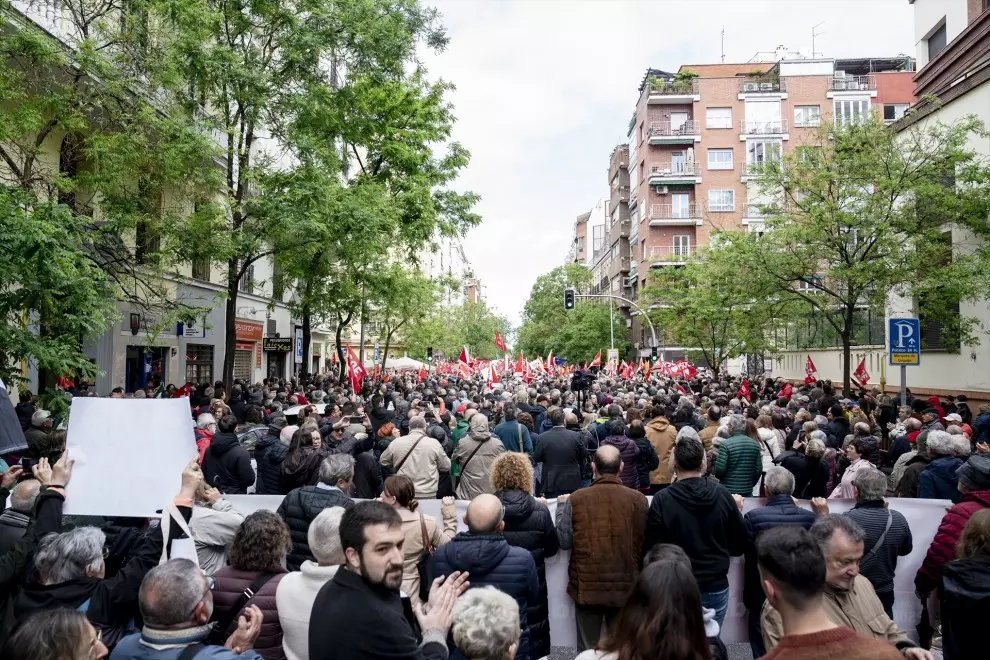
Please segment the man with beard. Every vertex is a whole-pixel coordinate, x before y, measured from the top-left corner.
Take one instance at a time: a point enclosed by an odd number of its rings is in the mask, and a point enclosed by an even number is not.
[[[403,565],[402,545],[405,537],[400,516],[393,507],[378,501],[365,501],[356,504],[343,515],[340,525],[340,537],[346,560],[344,565],[320,591],[314,603],[311,620],[320,624],[309,627],[310,660],[353,660],[378,658],[420,660],[445,660],[448,656],[446,641],[455,599],[468,587],[467,574],[457,572],[433,582],[430,592],[427,613],[418,605],[413,612],[407,599],[400,596]]]

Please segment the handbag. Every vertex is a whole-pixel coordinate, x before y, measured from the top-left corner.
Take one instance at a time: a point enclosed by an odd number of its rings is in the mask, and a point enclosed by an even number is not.
[[[435,551],[435,547],[430,541],[425,523],[424,515],[420,514],[420,521],[423,549],[417,561],[417,572],[419,576],[419,597],[421,602],[425,603],[428,601],[430,588],[429,582],[428,565],[429,560],[433,555]]]

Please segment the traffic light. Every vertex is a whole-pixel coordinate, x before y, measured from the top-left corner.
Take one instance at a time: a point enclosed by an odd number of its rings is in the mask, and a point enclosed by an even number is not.
[[[428,346],[427,351],[427,356],[429,361],[432,361],[433,357],[433,348]]]
[[[564,305],[566,310],[570,310],[575,308],[575,292],[573,288],[566,288],[564,294]]]
[[[658,347],[653,345],[652,350],[652,357],[653,361],[656,361],[658,357]]]

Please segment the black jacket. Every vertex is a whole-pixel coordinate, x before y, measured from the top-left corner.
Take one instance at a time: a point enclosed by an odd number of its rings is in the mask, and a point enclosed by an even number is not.
[[[321,589],[314,602],[311,619],[321,623],[309,627],[309,660],[447,660],[448,654],[443,639],[435,638],[420,646],[422,639],[408,600],[401,598],[398,592],[368,584],[361,576],[343,566]]]
[[[541,486],[542,492],[555,493],[571,493],[581,487],[581,468],[588,452],[584,441],[579,433],[560,427],[556,427],[534,438],[534,461],[543,463],[542,481]]]
[[[828,466],[823,460],[809,458],[802,450],[791,454],[781,460],[779,465],[792,473],[795,479],[794,496],[800,499],[810,499],[816,497],[825,497],[829,495],[827,487],[829,476]]]
[[[31,521],[31,516],[12,509],[6,509],[0,516],[0,556],[7,553],[13,548],[17,541],[23,537]]]
[[[765,597],[757,566],[756,547],[756,540],[761,533],[772,528],[785,525],[798,526],[809,529],[816,519],[814,512],[796,506],[789,495],[777,495],[770,498],[766,505],[752,510],[744,516],[747,538],[747,547],[744,566],[745,577],[744,582],[744,603],[750,612],[759,612],[762,607]]]
[[[355,490],[355,497],[362,499],[374,499],[381,494],[383,482],[381,465],[375,457],[372,451],[359,453],[355,457],[354,482]]]
[[[518,412],[530,414],[533,420],[533,427],[536,433],[540,433],[540,430],[547,411],[546,407],[539,405],[533,405],[521,404],[517,406]]]
[[[582,480],[590,480],[594,477],[591,467],[591,460],[595,451],[599,448],[600,442],[589,430],[585,429],[579,424],[567,425],[565,428],[580,434],[587,449],[587,454],[582,464],[582,470],[581,474]]]
[[[951,561],[944,566],[942,578],[943,587],[941,598],[943,649],[945,660],[966,660],[986,657],[986,638],[982,626],[986,625],[986,614],[990,605],[990,557],[978,556],[973,558]]]
[[[315,559],[308,546],[308,528],[313,519],[326,508],[338,506],[348,509],[354,505],[353,501],[339,489],[316,486],[306,486],[290,491],[280,505],[277,512],[285,521],[289,529],[292,542],[292,549],[286,560],[286,566],[291,571],[298,571],[304,561]]]
[[[528,606],[527,617],[530,636],[529,642],[531,658],[541,658],[549,655],[551,645],[545,559],[556,555],[559,549],[558,539],[552,517],[547,507],[528,494],[518,490],[507,490],[494,493],[503,503],[505,524],[503,535],[510,545],[523,548],[530,552],[536,565],[540,590],[539,598]]]
[[[251,459],[247,450],[240,445],[235,432],[217,432],[213,437],[205,453],[202,466],[205,482],[226,494],[246,494],[248,488],[255,484],[255,473],[251,466]]]
[[[261,494],[277,495],[282,493],[280,486],[280,478],[281,466],[288,453],[288,447],[280,442],[279,434],[274,435],[270,433],[260,438],[255,446],[255,459],[257,466],[257,480],[256,493]]]
[[[521,635],[517,652],[515,656],[516,660],[529,660],[531,656],[529,644],[530,633],[527,615],[530,607],[539,600],[539,582],[534,560],[531,554],[522,548],[510,546],[501,534],[478,534],[467,532],[458,534],[449,542],[437,548],[429,563],[429,577],[431,581],[441,575],[446,576],[458,571],[468,571],[471,587],[493,586],[516,599],[519,609]]]
[[[281,464],[279,485],[281,493],[287,493],[297,488],[315,485],[318,480],[320,466],[330,450],[325,446],[315,450],[312,446],[298,447],[294,452],[290,451]]]
[[[841,448],[846,436],[850,434],[850,427],[848,422],[843,416],[830,421],[823,430],[825,431],[827,438],[827,447],[837,449]]]
[[[371,409],[368,414],[372,427],[372,436],[377,438],[379,429],[386,423],[394,423],[395,417],[395,412],[387,410],[384,406]]]
[[[653,496],[647,520],[645,551],[660,543],[672,543],[683,548],[691,561],[694,574],[702,592],[720,591],[728,587],[728,573],[730,557],[743,555],[746,549],[746,533],[743,520],[729,491],[722,485],[707,478],[691,478],[676,482]]]
[[[650,483],[650,472],[658,468],[660,461],[655,449],[648,439],[643,437],[633,439],[639,450],[639,454],[636,461],[636,467],[637,471],[639,488],[644,489],[648,487]]]

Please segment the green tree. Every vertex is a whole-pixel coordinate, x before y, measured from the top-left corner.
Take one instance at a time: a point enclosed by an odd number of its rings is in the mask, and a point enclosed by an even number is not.
[[[453,305],[440,306],[409,329],[407,336],[407,350],[411,356],[421,360],[427,358],[427,347],[441,351],[446,359],[456,359],[463,347],[467,347],[474,359],[492,359],[499,356],[499,351],[493,346],[496,329],[505,338],[510,330],[510,324],[505,317],[497,314],[482,301]]]
[[[385,344],[380,358],[382,365],[386,364],[393,341],[404,337],[407,329],[415,326],[421,321],[427,318],[438,305],[440,292],[436,283],[418,271],[404,264],[393,263],[376,278],[373,294],[375,310],[370,316],[381,323],[381,338]]]
[[[990,169],[967,144],[986,133],[976,118],[967,118],[947,126],[941,123],[919,124],[897,135],[875,117],[861,125],[824,125],[813,144],[804,145],[782,162],[766,164],[758,177],[767,221],[765,234],[724,232],[727,245],[723,258],[741,270],[755,300],[770,300],[785,305],[804,305],[808,312],[829,325],[839,336],[843,351],[843,388],[849,393],[851,348],[857,331],[856,321],[865,309],[882,315],[891,297],[906,299],[922,317],[938,316],[948,322],[951,316],[945,313],[963,301],[981,299],[986,293],[987,256],[985,247],[990,211]],[[950,326],[960,342],[972,339],[975,328],[973,319],[959,316]],[[949,233],[952,226],[977,236],[969,248],[954,247]]]

